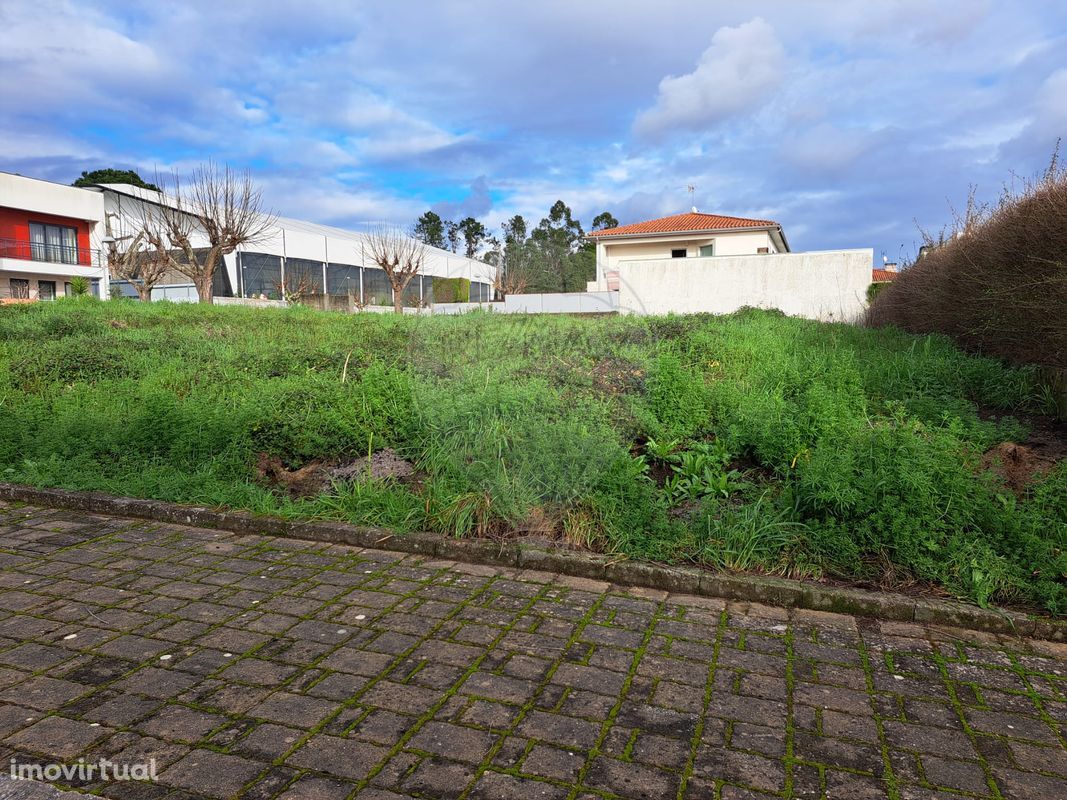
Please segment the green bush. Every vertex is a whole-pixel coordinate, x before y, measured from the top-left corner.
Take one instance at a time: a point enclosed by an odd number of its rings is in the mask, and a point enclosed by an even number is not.
[[[434,277],[432,281],[433,297],[435,303],[465,303],[470,301],[470,280],[463,278],[448,278]]]

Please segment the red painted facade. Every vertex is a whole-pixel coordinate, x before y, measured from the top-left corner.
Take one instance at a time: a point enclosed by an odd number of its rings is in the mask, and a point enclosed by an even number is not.
[[[89,223],[85,221],[17,209],[0,207],[0,255],[5,251],[12,257],[25,258],[29,251],[30,236],[29,225],[34,222],[75,228],[77,232],[78,264],[82,266],[92,266]]]

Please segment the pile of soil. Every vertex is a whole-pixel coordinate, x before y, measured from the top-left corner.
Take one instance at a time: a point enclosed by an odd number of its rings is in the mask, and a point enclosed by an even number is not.
[[[416,471],[413,464],[399,456],[394,450],[387,448],[366,457],[340,462],[324,460],[314,460],[295,469],[288,469],[278,457],[262,452],[257,455],[256,473],[260,481],[274,489],[283,491],[296,499],[313,497],[322,493],[338,482],[360,482],[368,480],[394,480],[400,482],[408,482],[416,479]]]
[[[1017,495],[1022,495],[1032,484],[1054,468],[1067,456],[1067,423],[1048,417],[1033,416],[1020,419],[1032,430],[1024,442],[1002,442],[987,450],[982,457],[982,468],[995,472],[1002,478],[1009,489]]]

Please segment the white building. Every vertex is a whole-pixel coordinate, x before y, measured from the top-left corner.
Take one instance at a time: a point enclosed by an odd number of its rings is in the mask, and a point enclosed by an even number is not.
[[[591,232],[588,237],[596,242],[596,280],[589,284],[589,291],[617,290],[618,265],[624,261],[788,253],[790,249],[781,226],[774,221],[701,213],[694,209],[690,212]]]
[[[283,286],[290,291],[299,283],[310,289],[312,294],[340,298],[353,298],[362,306],[389,306],[393,305],[391,288],[384,272],[371,264],[365,234],[305,221],[278,217],[270,233],[224,257],[225,267],[216,271],[214,296],[281,299]],[[426,246],[426,257],[418,278],[412,280],[405,292],[405,305],[432,305],[434,278],[463,279],[470,282],[470,301],[484,301],[491,299],[496,267],[444,250]],[[157,204],[168,202],[159,193],[128,185],[109,184],[98,186],[104,195],[112,235],[117,239],[129,235],[140,216],[142,203]],[[197,300],[195,286],[183,276],[170,276],[153,289],[153,299]],[[134,288],[126,286],[123,293],[135,295]]]
[[[0,173],[0,302],[22,302],[51,299],[70,293],[72,280],[77,277],[87,280],[97,295],[107,297],[107,262],[101,249],[104,232],[104,198],[100,193],[7,173]]]
[[[592,232],[589,236],[596,244],[597,279],[589,283],[589,291],[615,294],[618,312],[633,314],[704,313],[727,314],[747,306],[778,309],[787,314],[828,321],[855,321],[864,313],[873,252],[869,249],[792,253],[781,225],[774,221],[701,213],[696,211]]]
[[[0,172],[0,300],[11,296],[19,300],[50,299],[68,292],[70,279],[77,274],[92,280],[97,296],[108,297],[111,285],[124,294],[137,296],[133,287],[108,275],[107,252],[112,243],[120,249],[142,217],[142,211],[169,202],[161,193],[121,183],[78,188]],[[275,299],[299,283],[313,294],[339,301],[325,305],[392,306],[392,291],[384,272],[369,261],[365,234],[294,219],[278,218],[271,230],[258,241],[224,257],[214,276],[215,297],[265,297]],[[414,306],[433,304],[435,279],[462,279],[469,284],[470,301],[490,301],[497,268],[489,264],[428,246],[423,267],[405,291],[404,304]],[[169,274],[153,289],[152,298],[194,302],[198,297],[192,282],[181,274]],[[195,245],[208,245],[203,237]]]

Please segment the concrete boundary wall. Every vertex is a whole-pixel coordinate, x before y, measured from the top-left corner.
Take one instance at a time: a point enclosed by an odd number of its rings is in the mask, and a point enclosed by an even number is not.
[[[284,308],[289,306],[289,302],[282,300],[277,300],[253,298],[229,297],[213,297],[213,302],[215,305],[236,306],[244,306],[260,308]],[[153,300],[157,298],[153,294]]]
[[[850,322],[858,320],[866,308],[866,291],[871,282],[873,251],[868,249],[781,254],[625,261],[618,264],[620,286],[619,312],[648,315],[703,313],[727,314],[747,306],[780,310],[789,315],[821,320]]]
[[[508,295],[503,302],[475,303],[460,303],[434,304],[432,308],[434,314],[457,314],[479,309],[512,314],[561,314],[614,313],[618,311],[618,292],[599,292],[548,293],[538,294],[518,294]]]

